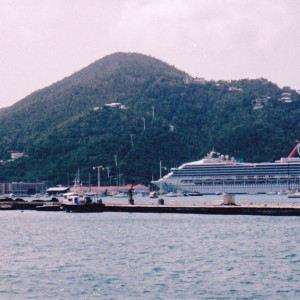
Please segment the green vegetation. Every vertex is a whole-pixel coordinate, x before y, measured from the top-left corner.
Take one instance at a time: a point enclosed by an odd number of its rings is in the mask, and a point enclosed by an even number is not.
[[[300,125],[300,96],[293,90],[281,89],[276,85],[264,79],[197,83],[185,84],[184,79],[189,75],[154,58],[138,54],[116,53],[97,61],[86,68],[59,82],[32,94],[10,107],[0,110],[0,159],[8,160],[11,150],[25,152],[26,156],[12,162],[7,162],[0,166],[0,182],[45,180],[52,184],[71,184],[79,167],[82,180],[87,182],[90,173],[92,184],[97,184],[97,172],[93,170],[93,166],[111,167],[101,173],[101,184],[113,184],[118,180],[116,175],[121,174],[120,180],[128,183],[132,181],[148,184],[151,179],[159,177],[159,160],[168,168],[178,166],[182,163],[199,159],[212,148],[225,154],[241,158],[249,162],[272,161],[288,154],[297,138]],[[112,108],[94,109],[113,102],[121,102],[127,109]],[[279,100],[283,92],[289,92],[292,102],[287,104]]]

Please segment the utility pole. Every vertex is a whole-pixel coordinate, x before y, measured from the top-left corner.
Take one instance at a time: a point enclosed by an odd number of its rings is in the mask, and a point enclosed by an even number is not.
[[[146,130],[145,121],[146,120],[143,116],[142,121],[143,119],[143,129]]]
[[[91,175],[89,171],[89,191],[91,191]]]
[[[118,156],[116,153],[114,156],[115,160],[115,164],[117,173],[116,179],[117,177],[117,187],[119,185],[118,182]]]
[[[162,180],[161,182],[162,174],[162,162],[160,159],[160,167],[159,165],[160,169],[160,194],[162,194]]]
[[[163,170],[168,170],[166,167],[162,166],[162,162],[160,159],[160,164],[159,165],[160,171],[159,175],[160,179],[160,193],[162,193],[162,170],[165,169]]]
[[[131,144],[133,150],[134,148],[133,138],[134,134],[130,134],[131,140]]]
[[[107,177],[110,179],[110,173],[111,167],[110,166],[106,166],[107,173]],[[111,185],[111,184],[110,183],[110,185]]]
[[[100,194],[101,178],[100,169],[104,170],[106,169],[102,167],[104,166],[97,166],[92,168],[95,170],[96,168],[98,171],[98,199],[100,198]]]
[[[154,121],[155,118],[155,108],[153,104],[152,109],[152,115]]]

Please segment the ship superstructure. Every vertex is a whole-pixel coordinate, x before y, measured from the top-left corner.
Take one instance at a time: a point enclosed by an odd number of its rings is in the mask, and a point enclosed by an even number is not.
[[[151,182],[163,190],[163,192],[177,191],[188,192],[199,192],[203,194],[228,193],[240,194],[247,193],[276,193],[284,191],[300,189],[300,141],[297,139],[297,144],[291,153],[287,158],[283,158],[273,163],[250,163],[238,162],[234,157],[225,156],[215,151],[211,151],[201,160],[184,164],[177,168],[172,168],[169,174],[156,181]]]

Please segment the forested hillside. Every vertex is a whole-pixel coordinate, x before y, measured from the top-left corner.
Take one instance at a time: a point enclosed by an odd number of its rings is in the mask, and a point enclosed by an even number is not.
[[[79,167],[82,181],[88,181],[89,175],[93,184],[97,182],[97,172],[93,170],[94,166],[102,166],[106,169],[101,172],[101,184],[114,184],[118,180],[116,175],[121,174],[119,181],[146,183],[159,176],[159,160],[168,169],[182,163],[198,159],[212,149],[252,162],[272,161],[288,154],[299,134],[300,120],[300,96],[296,91],[288,88],[281,89],[276,85],[264,79],[231,81],[217,81],[193,80],[185,73],[174,68],[159,60],[145,55],[128,53],[115,53],[99,60],[82,70],[44,89],[37,91],[10,107],[0,110],[0,158],[4,161],[0,168],[0,182],[19,181],[48,181],[50,185],[60,183],[64,184],[71,183]],[[12,150],[24,152],[25,156],[14,161],[8,161]],[[121,103],[123,107],[105,107],[111,103]]]

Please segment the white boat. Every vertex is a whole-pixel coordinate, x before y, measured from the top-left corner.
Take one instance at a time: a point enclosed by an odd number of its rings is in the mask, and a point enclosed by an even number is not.
[[[121,193],[117,193],[112,196],[115,198],[127,198],[128,196],[128,194],[127,193],[123,193],[119,192]]]
[[[62,208],[68,212],[102,212],[104,209],[104,204],[102,204],[102,200],[97,200],[97,202],[93,201],[91,197],[74,192],[70,192],[63,195],[63,200],[59,203],[61,203]]]
[[[152,191],[154,192],[150,192],[149,197],[152,198],[158,198],[158,196],[156,192],[157,191]]]
[[[215,194],[217,193],[240,194],[277,193],[284,190],[296,190],[300,189],[300,141],[298,140],[296,145],[288,157],[282,158],[272,163],[247,163],[238,161],[232,157],[213,151],[209,153],[201,160],[183,164],[177,168],[172,168],[168,174],[156,181],[151,182],[161,189],[161,193],[177,192],[181,191],[190,192],[198,192],[202,194]]]
[[[278,195],[284,195],[288,194],[288,192],[284,190],[282,190],[278,192]]]
[[[177,193],[171,192],[168,193],[163,196],[168,197],[177,197],[178,196]]]
[[[192,192],[187,194],[189,195],[187,196],[201,196],[203,195],[199,192]]]
[[[290,198],[300,198],[300,192],[295,192],[287,194],[287,197]]]
[[[177,193],[173,192],[169,192],[169,193],[164,194],[161,196],[168,197],[183,197],[187,195],[187,194],[180,192],[175,192]]]

